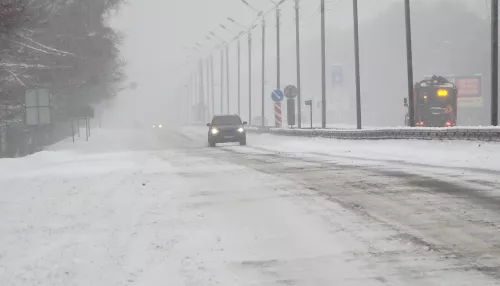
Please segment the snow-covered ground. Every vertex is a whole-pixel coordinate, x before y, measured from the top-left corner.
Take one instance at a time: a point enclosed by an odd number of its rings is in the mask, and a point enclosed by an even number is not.
[[[490,153],[499,145],[492,144],[398,141],[356,142],[258,135],[249,135],[249,146],[206,147],[205,128],[156,131],[96,130],[88,143],[80,139],[74,144],[69,140],[59,143],[45,151],[25,158],[0,160],[0,285],[350,285],[498,285],[498,249],[500,233],[495,199],[490,206],[479,197],[461,198],[450,190],[431,192],[439,182],[429,181],[430,185],[419,185],[395,174],[382,174],[370,169],[384,162],[384,167],[418,163],[447,166],[443,161],[455,155],[453,166],[466,170],[470,168],[500,170],[498,156]],[[497,175],[486,173],[483,179],[493,183]]]
[[[317,155],[326,157],[333,156],[338,160],[344,159],[349,161],[356,160],[378,161],[378,163],[424,164],[445,167],[481,168],[491,170],[500,170],[500,143],[490,142],[462,141],[398,140],[340,140],[316,137],[310,138],[287,136],[280,136],[268,134],[252,134],[250,138],[251,146],[279,152],[287,152],[299,154]],[[185,128],[187,134],[201,140],[205,135],[205,128],[200,127]]]

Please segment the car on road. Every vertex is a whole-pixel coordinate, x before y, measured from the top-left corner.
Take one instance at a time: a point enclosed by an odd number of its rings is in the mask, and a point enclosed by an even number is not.
[[[206,124],[209,128],[208,133],[208,143],[210,147],[215,147],[217,143],[221,143],[238,142],[242,145],[246,145],[246,132],[244,128],[247,122],[242,121],[238,115],[217,115],[212,118],[211,123]]]

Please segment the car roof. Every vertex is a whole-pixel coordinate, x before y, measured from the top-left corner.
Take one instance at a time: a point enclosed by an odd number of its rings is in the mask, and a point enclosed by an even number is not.
[[[225,115],[214,115],[213,118],[224,117],[239,117],[239,115],[235,114],[227,114]]]

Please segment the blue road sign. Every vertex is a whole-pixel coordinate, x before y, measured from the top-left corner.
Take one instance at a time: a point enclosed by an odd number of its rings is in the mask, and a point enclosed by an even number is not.
[[[280,102],[282,101],[284,97],[284,93],[280,90],[276,90],[272,92],[271,97],[274,102]]]
[[[333,82],[335,84],[342,84],[343,82],[343,66],[341,65],[335,64],[331,66],[332,70]]]

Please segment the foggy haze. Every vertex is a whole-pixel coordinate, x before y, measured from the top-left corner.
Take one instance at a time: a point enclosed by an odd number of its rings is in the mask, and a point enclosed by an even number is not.
[[[0,0],[0,286],[136,286],[176,285],[231,286],[351,286],[412,285],[467,286],[500,285],[500,129],[496,104],[498,56],[495,49],[499,1],[488,0],[359,0],[359,71],[354,46],[353,0],[297,0],[300,8],[301,99],[283,99],[280,91],[297,83],[295,0],[282,0],[277,14],[276,0]],[[409,85],[406,46],[408,1],[411,5],[411,16],[414,81]],[[302,111],[301,124],[287,124],[300,116],[290,107],[297,102]],[[356,103],[361,98],[361,131]]]
[[[127,36],[121,53],[128,62],[127,73],[130,80],[138,83],[138,89],[125,91],[116,99],[115,110],[120,117],[148,122],[161,121],[183,121],[189,112],[189,91],[190,77],[198,71],[199,59],[205,65],[210,54],[214,57],[215,113],[220,113],[221,88],[220,69],[220,52],[215,43],[204,38],[212,31],[225,40],[230,40],[235,36],[219,27],[221,23],[236,33],[243,30],[225,19],[229,17],[248,27],[257,17],[256,13],[237,0],[196,1],[160,1],[146,0],[130,2],[113,21],[113,25]],[[484,106],[459,109],[459,125],[488,124],[489,112],[489,1],[411,0],[414,65],[414,82],[422,80],[425,75],[482,75]],[[404,13],[402,2],[393,0],[359,0],[360,30],[362,122],[368,126],[402,126],[406,111],[402,99],[407,97]],[[327,68],[327,123],[355,124],[355,104],[352,10],[351,0],[329,1],[326,6],[327,44],[326,64]],[[315,121],[320,121],[321,75],[319,1],[302,1],[300,2],[301,14],[301,52],[302,100],[314,99]],[[281,7],[281,88],[296,82],[294,1],[288,0]],[[276,15],[272,11],[266,17],[265,109],[267,119],[273,118],[270,94],[276,87]],[[252,32],[252,117],[260,116],[261,104],[261,22],[257,20],[258,25]],[[245,34],[241,39],[241,116],[248,120],[248,39]],[[237,43],[233,41],[229,45],[230,65],[230,113],[237,112]],[[343,71],[343,85],[333,86],[332,64],[341,64]],[[206,69],[204,65],[203,97],[206,104],[211,108]],[[269,0],[251,1],[254,7],[267,11],[274,7]],[[226,112],[226,64],[224,58],[224,81],[223,104]],[[199,53],[189,49],[197,43],[201,45]],[[190,104],[194,104],[200,99],[197,95]],[[206,114],[205,122],[209,119],[211,111]]]

